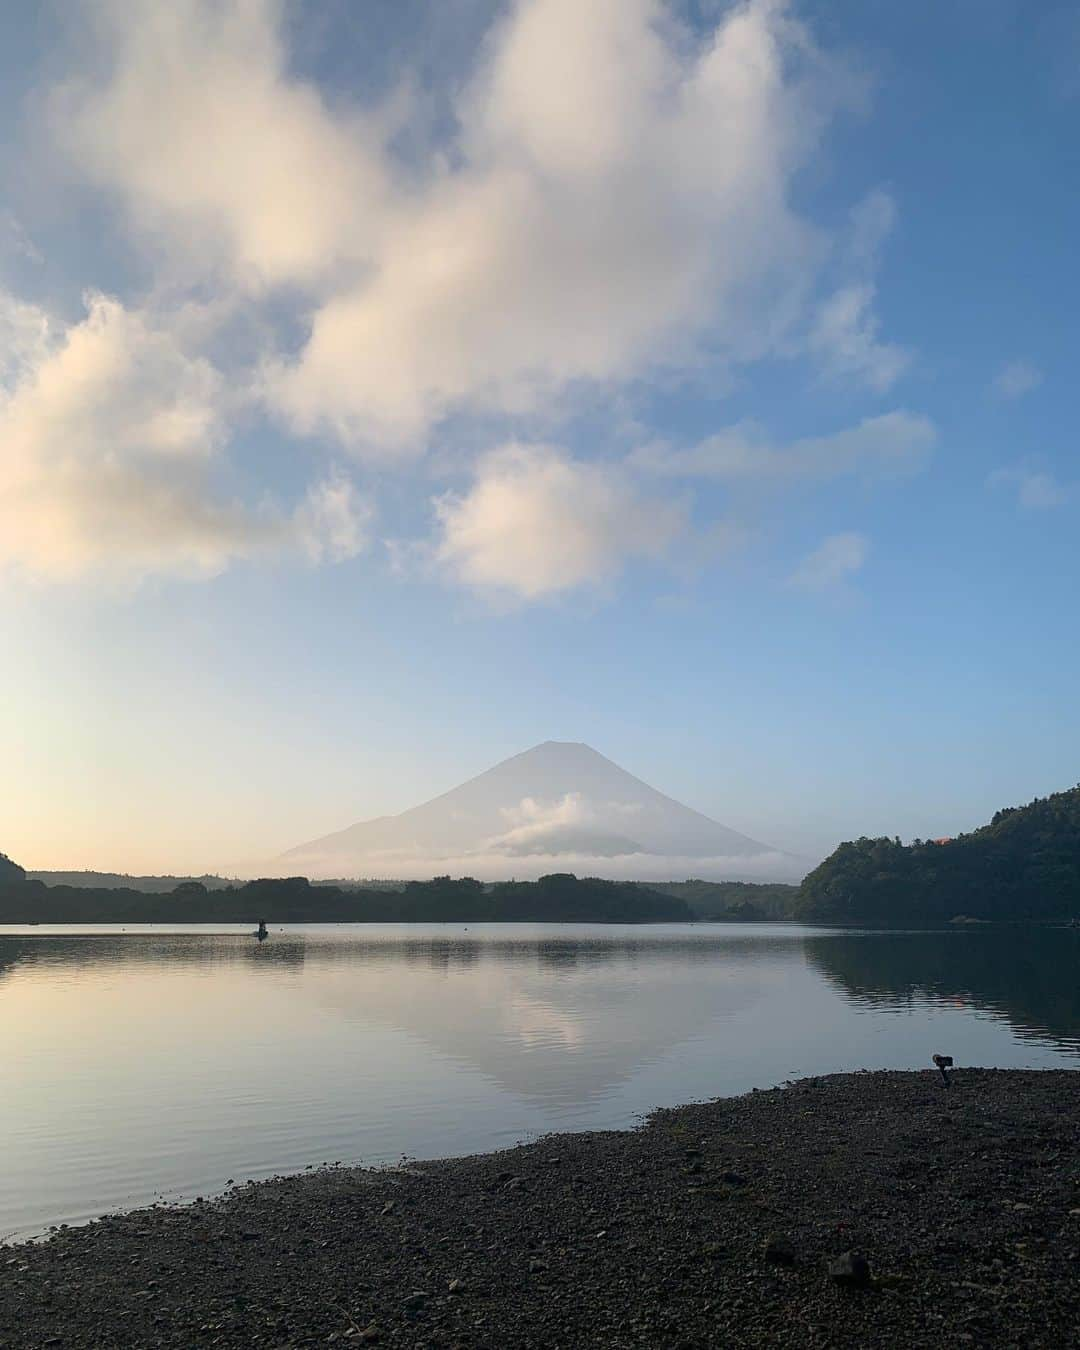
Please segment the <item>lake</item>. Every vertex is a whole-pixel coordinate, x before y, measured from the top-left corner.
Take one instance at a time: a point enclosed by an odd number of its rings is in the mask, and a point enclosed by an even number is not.
[[[110,1210],[222,1192],[228,1185],[325,1162],[374,1164],[491,1150],[546,1132],[630,1126],[655,1106],[729,1095],[807,1075],[869,1067],[924,1068],[934,1050],[954,1055],[957,1065],[1080,1068],[1080,932],[980,928],[912,933],[814,929],[792,925],[693,924],[652,926],[512,925],[307,926],[276,930],[264,944],[233,928],[0,928],[0,1139],[0,1239],[32,1235],[52,1224],[81,1222]]]

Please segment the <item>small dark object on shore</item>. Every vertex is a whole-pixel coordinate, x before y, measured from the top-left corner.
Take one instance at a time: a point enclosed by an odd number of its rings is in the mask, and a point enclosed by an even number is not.
[[[835,1283],[848,1287],[861,1287],[869,1284],[871,1272],[869,1263],[865,1257],[853,1251],[848,1251],[835,1258],[829,1265],[829,1276]]]
[[[946,1087],[950,1087],[950,1081],[947,1070],[952,1067],[954,1062],[952,1056],[935,1053],[932,1056],[932,1061],[939,1070],[942,1076],[943,1082]]]

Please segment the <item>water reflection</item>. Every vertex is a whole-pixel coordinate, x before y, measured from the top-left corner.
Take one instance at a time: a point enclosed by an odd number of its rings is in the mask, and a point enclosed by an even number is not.
[[[501,1089],[549,1110],[590,1104],[699,1032],[704,1020],[727,1020],[779,995],[795,970],[802,970],[803,929],[664,930],[579,929],[557,933],[510,933],[501,926],[470,932],[337,928],[273,934],[263,945],[237,934],[107,933],[0,939],[0,974],[52,972],[93,985],[137,972],[188,973],[231,970],[237,977],[303,976],[304,1003],[353,1028],[380,1026],[422,1042],[444,1060],[483,1076]],[[240,986],[230,987],[235,997],[245,997]]]
[[[1075,1061],[1080,1047],[1080,934],[996,930],[911,934],[856,933],[777,926],[370,926],[273,929],[261,944],[247,931],[8,930],[0,938],[0,1060],[6,1069],[0,1116],[6,1167],[0,1173],[0,1236],[154,1199],[219,1191],[227,1179],[265,1175],[328,1159],[381,1161],[483,1150],[547,1130],[622,1127],[657,1105],[738,1092],[808,1074],[864,1067],[926,1065],[931,1049],[956,1054],[958,1063],[1041,1065]]]
[[[780,928],[748,925],[719,930],[703,927],[672,934],[637,929],[626,935],[584,927],[568,936],[499,936],[509,925],[478,927],[472,937],[463,932],[429,932],[415,936],[402,928],[331,926],[271,931],[266,943],[252,944],[250,936],[231,932],[155,932],[128,930],[9,936],[0,937],[0,979],[18,964],[93,967],[106,963],[182,967],[238,965],[255,971],[269,964],[302,966],[311,959],[324,966],[361,966],[391,962],[446,971],[471,968],[479,961],[531,965],[555,973],[661,959],[680,964],[705,965],[735,956],[741,963],[793,952],[808,931],[794,926]]]
[[[856,1006],[892,1010],[918,1003],[952,1007],[960,1006],[1006,1018],[1020,1038],[1051,1039],[1070,1050],[1080,1049],[1080,932],[1067,929],[986,928],[913,933],[835,934],[807,939],[806,950],[811,963]]]

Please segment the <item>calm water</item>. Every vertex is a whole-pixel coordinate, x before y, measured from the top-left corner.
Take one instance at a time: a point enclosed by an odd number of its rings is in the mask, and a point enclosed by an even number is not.
[[[654,1106],[730,1094],[800,1076],[863,1067],[922,1067],[939,1048],[962,1064],[1080,1067],[1080,933],[985,930],[887,934],[755,925],[608,927],[430,925],[293,927],[261,945],[232,929],[0,928],[0,1140],[0,1238],[155,1200],[210,1195],[236,1182],[327,1161],[376,1163],[492,1149],[547,1131],[629,1125]]]

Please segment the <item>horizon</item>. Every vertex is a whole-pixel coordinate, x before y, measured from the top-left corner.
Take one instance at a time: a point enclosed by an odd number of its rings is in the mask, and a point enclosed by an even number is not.
[[[858,836],[952,837],[1076,782],[1080,729],[1071,713],[1080,642],[1071,614],[1080,493],[1071,395],[1080,205],[1072,189],[1080,31],[1070,4],[880,7],[815,1],[567,0],[377,0],[359,13],[332,0],[181,0],[169,7],[82,0],[0,12],[0,543],[1,705],[9,771],[0,800],[0,849],[29,869],[199,875],[279,853],[361,821],[404,813],[550,737],[591,746],[654,789],[740,834],[812,862]]]

